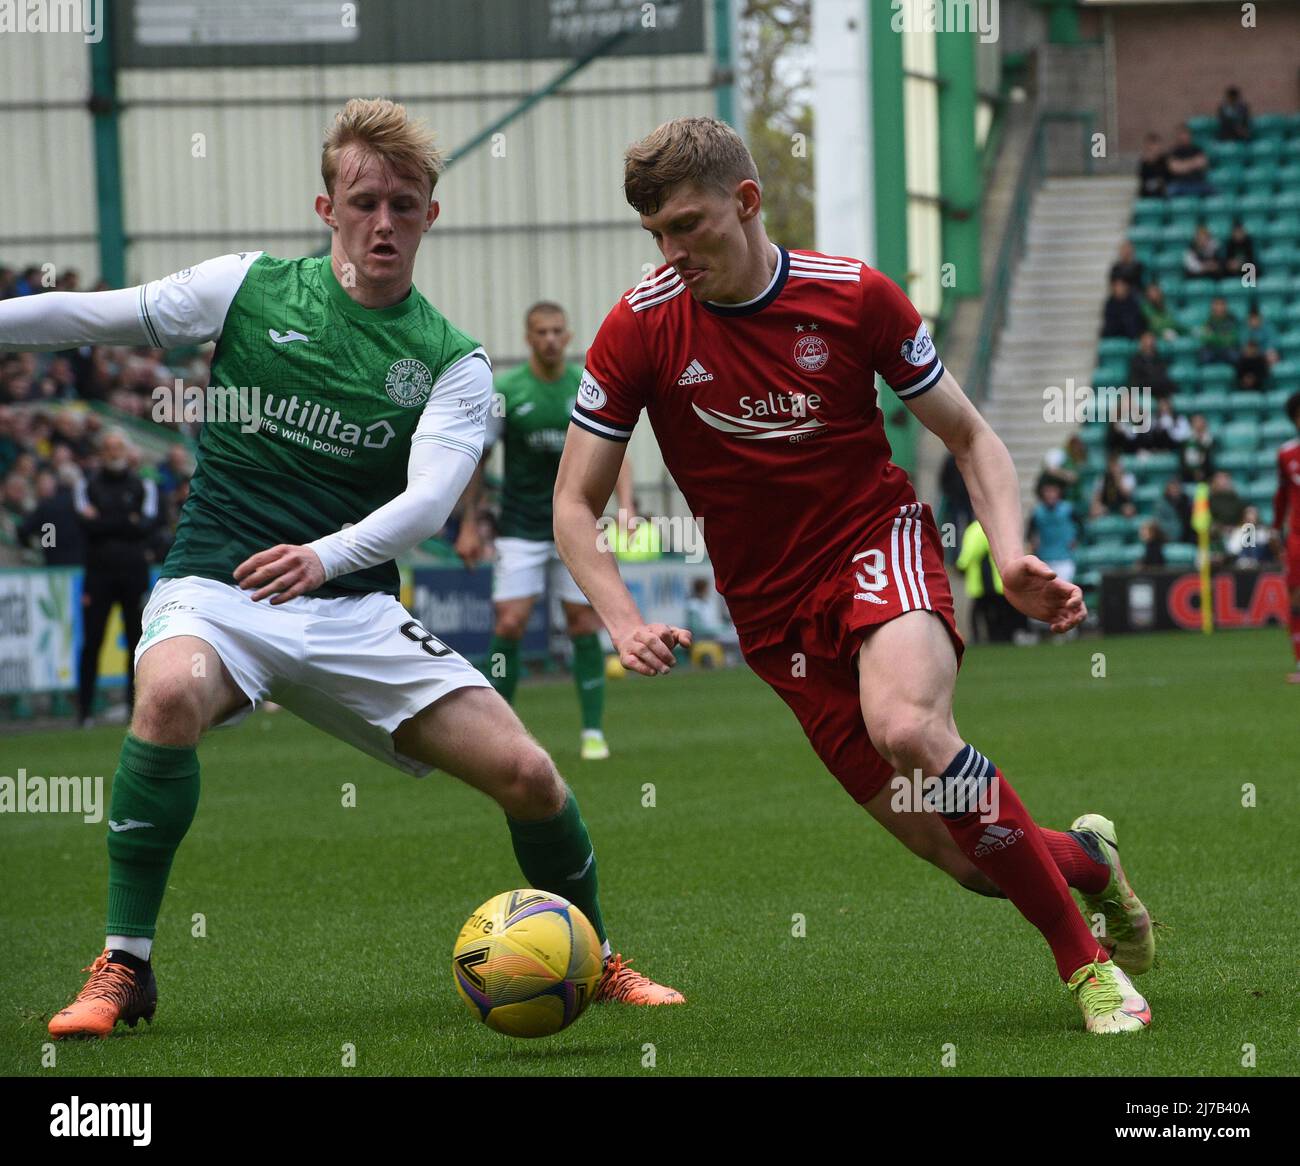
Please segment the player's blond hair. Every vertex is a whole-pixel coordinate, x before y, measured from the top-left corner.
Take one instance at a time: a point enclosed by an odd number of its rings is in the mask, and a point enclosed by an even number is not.
[[[626,150],[624,189],[627,202],[642,215],[654,214],[666,199],[671,189],[683,182],[690,182],[706,190],[730,195],[741,181],[760,181],[753,158],[741,137],[726,123],[710,117],[682,117],[665,123]]]
[[[338,112],[324,139],[321,166],[321,174],[327,191],[332,198],[341,154],[348,145],[359,145],[389,164],[397,173],[412,177],[421,176],[427,178],[431,197],[445,163],[443,155],[435,144],[433,133],[423,121],[410,119],[404,106],[387,99],[368,99],[352,98]]]

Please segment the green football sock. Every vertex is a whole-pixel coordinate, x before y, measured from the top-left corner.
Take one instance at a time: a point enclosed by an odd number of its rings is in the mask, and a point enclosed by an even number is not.
[[[605,689],[604,656],[598,635],[594,633],[573,637],[573,670],[581,707],[583,729],[600,729],[602,724]]]
[[[515,854],[521,869],[530,886],[559,895],[575,904],[588,918],[602,943],[607,939],[598,899],[597,865],[586,825],[582,819],[576,799],[570,791],[563,808],[553,817],[537,821],[523,822],[507,817]]]
[[[173,858],[194,817],[199,797],[199,766],[196,749],[150,744],[127,734],[112,785],[109,821],[109,887],[106,935],[153,937]]]
[[[487,676],[492,686],[507,702],[512,704],[519,678],[519,662],[520,644],[519,640],[505,638],[494,634],[490,641]]]

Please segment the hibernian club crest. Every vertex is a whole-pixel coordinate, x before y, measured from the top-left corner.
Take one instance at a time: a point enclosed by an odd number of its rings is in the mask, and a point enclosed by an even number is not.
[[[411,407],[423,405],[429,397],[434,380],[428,368],[421,361],[411,358],[396,361],[391,367],[385,381],[385,388],[391,399],[400,406]]]

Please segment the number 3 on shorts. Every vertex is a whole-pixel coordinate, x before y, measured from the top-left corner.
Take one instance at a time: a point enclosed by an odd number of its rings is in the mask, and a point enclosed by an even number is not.
[[[888,580],[884,571],[885,553],[877,547],[854,555],[853,562],[860,565],[854,576],[858,585],[863,591],[875,592],[887,587]]]
[[[400,631],[405,637],[414,642],[419,643],[425,652],[434,657],[442,657],[451,653],[452,649],[425,629],[418,621],[412,620],[402,625]]]

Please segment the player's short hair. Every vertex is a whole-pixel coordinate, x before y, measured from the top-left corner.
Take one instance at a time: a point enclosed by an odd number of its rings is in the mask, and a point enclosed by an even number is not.
[[[352,98],[338,111],[325,136],[320,170],[327,191],[332,198],[342,151],[349,145],[357,144],[386,161],[397,173],[412,177],[422,176],[428,179],[431,197],[445,163],[441,151],[436,147],[433,133],[423,121],[410,119],[404,106],[387,99],[368,99]]]
[[[646,137],[630,146],[626,151],[624,189],[627,202],[642,215],[654,214],[666,199],[670,191],[682,182],[689,181],[706,190],[730,195],[741,181],[750,180],[761,185],[754,161],[743,140],[728,124],[710,117],[683,117],[664,123]]]
[[[553,301],[543,300],[537,302],[530,306],[525,315],[525,325],[527,329],[531,327],[534,316],[541,314],[557,314],[565,318],[567,323],[567,313],[561,305]]]
[[[1300,391],[1295,391],[1287,399],[1285,405],[1285,414],[1295,424],[1300,425]]]

